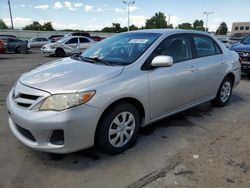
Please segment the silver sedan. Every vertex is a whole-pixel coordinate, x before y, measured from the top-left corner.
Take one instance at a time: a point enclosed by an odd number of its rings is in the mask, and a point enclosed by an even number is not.
[[[215,106],[224,107],[229,101],[232,93],[232,89],[240,83],[240,64],[238,54],[229,50],[209,34],[195,31],[177,30],[144,30],[119,34],[96,44],[82,53],[69,58],[62,59],[42,66],[30,72],[23,74],[8,95],[7,102],[9,114],[9,125],[14,135],[23,143],[31,148],[45,152],[58,153],[68,153],[91,147],[96,145],[110,154],[117,154],[129,148],[135,143],[139,129],[156,121],[185,110],[210,100]]]
[[[52,43],[45,45],[41,48],[42,53],[49,56],[54,55],[60,57],[69,56],[71,55],[80,53],[81,51],[86,49],[90,47],[97,42],[94,41],[94,40],[87,37],[77,36],[68,36],[70,37],[65,37],[59,40],[54,43]]]

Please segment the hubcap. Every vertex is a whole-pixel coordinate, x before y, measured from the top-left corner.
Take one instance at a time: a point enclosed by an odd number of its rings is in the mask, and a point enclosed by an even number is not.
[[[129,112],[122,112],[115,117],[110,126],[109,131],[109,141],[112,146],[117,148],[122,147],[128,143],[132,137],[134,133],[135,129],[135,119],[133,114]]]
[[[225,103],[229,98],[231,94],[231,88],[232,90],[231,85],[232,84],[228,81],[224,83],[221,90],[221,96],[220,94],[221,98],[221,101]]]

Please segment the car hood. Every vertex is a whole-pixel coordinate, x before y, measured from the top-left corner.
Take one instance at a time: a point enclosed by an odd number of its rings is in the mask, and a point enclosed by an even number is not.
[[[100,64],[96,64],[90,63],[74,60],[71,58],[66,58],[64,59],[58,60],[48,64],[39,67],[23,75],[19,80],[23,84],[27,86],[46,91],[52,94],[61,93],[77,92],[77,91],[93,85],[113,78],[119,75],[122,71],[124,67],[122,66],[109,66]]]
[[[56,43],[50,43],[43,46],[43,47],[48,48],[53,47],[51,46],[55,47],[59,47],[63,45],[64,44],[58,43],[54,42]]]
[[[237,44],[233,44],[230,49],[236,51],[249,51],[250,53],[250,44],[246,44],[238,43]]]

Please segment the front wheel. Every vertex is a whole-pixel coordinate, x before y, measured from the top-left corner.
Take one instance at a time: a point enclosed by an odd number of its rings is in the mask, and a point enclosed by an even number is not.
[[[56,49],[55,54],[56,57],[65,57],[66,55],[65,51],[61,48],[57,48],[59,49]]]
[[[212,102],[215,106],[222,107],[223,107],[230,101],[232,93],[233,83],[232,79],[228,77],[226,77],[222,82],[221,86],[220,87],[216,97]]]
[[[133,145],[136,141],[136,139],[140,125],[140,116],[138,110],[132,104],[128,103],[120,103],[111,108],[112,109],[107,112],[101,120],[97,130],[97,143],[101,148],[101,149],[110,154],[116,154],[120,153],[124,151]]]

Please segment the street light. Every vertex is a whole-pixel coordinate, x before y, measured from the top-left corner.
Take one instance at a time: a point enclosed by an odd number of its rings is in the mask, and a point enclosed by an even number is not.
[[[208,32],[209,31],[208,28],[208,21],[209,15],[213,14],[213,12],[204,12],[204,15],[206,15],[206,31]]]
[[[128,16],[128,30],[129,32],[130,20],[130,7],[135,4],[136,1],[126,1],[124,0],[123,2],[126,6],[127,4]]]
[[[8,0],[8,3],[10,15],[11,24],[11,28],[14,29],[13,22],[12,14],[11,9],[11,7],[10,0]]]

